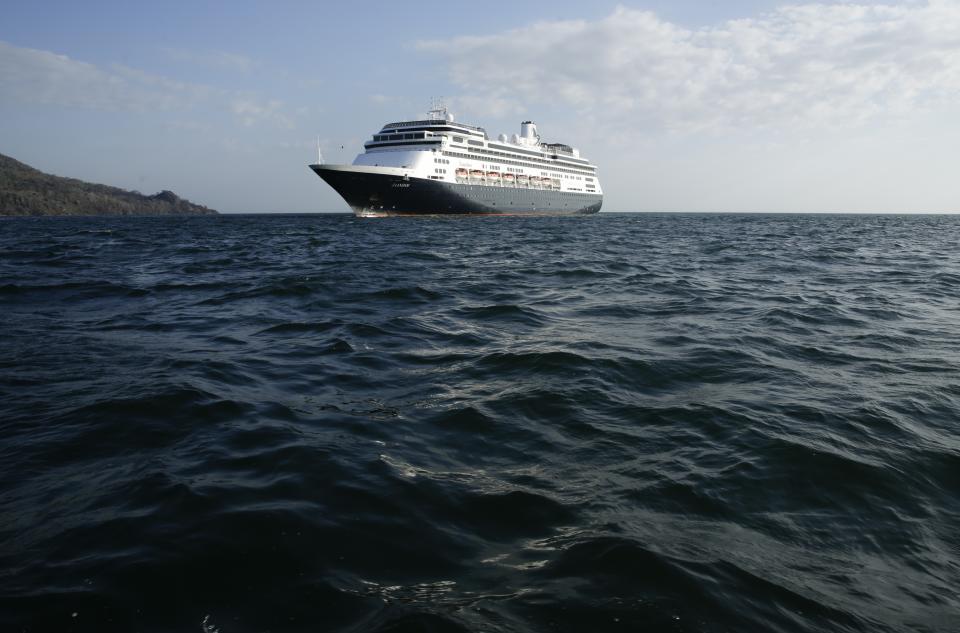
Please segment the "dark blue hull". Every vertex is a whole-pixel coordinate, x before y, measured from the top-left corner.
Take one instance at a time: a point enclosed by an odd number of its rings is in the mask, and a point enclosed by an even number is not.
[[[427,215],[450,214],[521,215],[572,215],[598,213],[602,204],[602,195],[527,188],[450,183],[434,180],[348,170],[330,169],[320,165],[311,165],[312,169],[340,194],[357,215]]]

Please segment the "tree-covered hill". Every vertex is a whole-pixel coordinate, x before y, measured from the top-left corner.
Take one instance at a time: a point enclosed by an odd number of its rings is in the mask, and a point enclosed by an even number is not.
[[[170,191],[163,191],[154,195],[147,195],[110,186],[85,182],[80,180],[47,174],[4,155],[0,154],[0,215],[15,216],[91,215],[183,215],[216,214],[215,210],[189,202]]]

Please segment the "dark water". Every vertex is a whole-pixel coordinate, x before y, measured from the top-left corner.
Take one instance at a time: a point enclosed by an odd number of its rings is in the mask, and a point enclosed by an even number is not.
[[[602,215],[597,217],[356,220],[347,216],[0,220],[0,631],[388,632],[392,631],[958,631],[960,620],[960,217]]]

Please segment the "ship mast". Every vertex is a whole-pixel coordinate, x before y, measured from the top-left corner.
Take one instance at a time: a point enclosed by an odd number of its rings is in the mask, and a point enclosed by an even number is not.
[[[444,102],[443,97],[438,98],[431,98],[431,105],[427,115],[429,120],[443,120],[449,122],[453,122],[453,115],[449,113],[448,109]]]

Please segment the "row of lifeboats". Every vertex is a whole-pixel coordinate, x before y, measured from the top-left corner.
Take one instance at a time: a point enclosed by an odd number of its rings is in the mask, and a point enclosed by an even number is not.
[[[561,183],[560,179],[552,179],[548,177],[529,176],[521,174],[502,173],[495,171],[471,170],[464,168],[458,168],[455,172],[456,180],[464,182],[471,182],[498,185],[511,186],[536,187],[547,189],[561,189]]]

